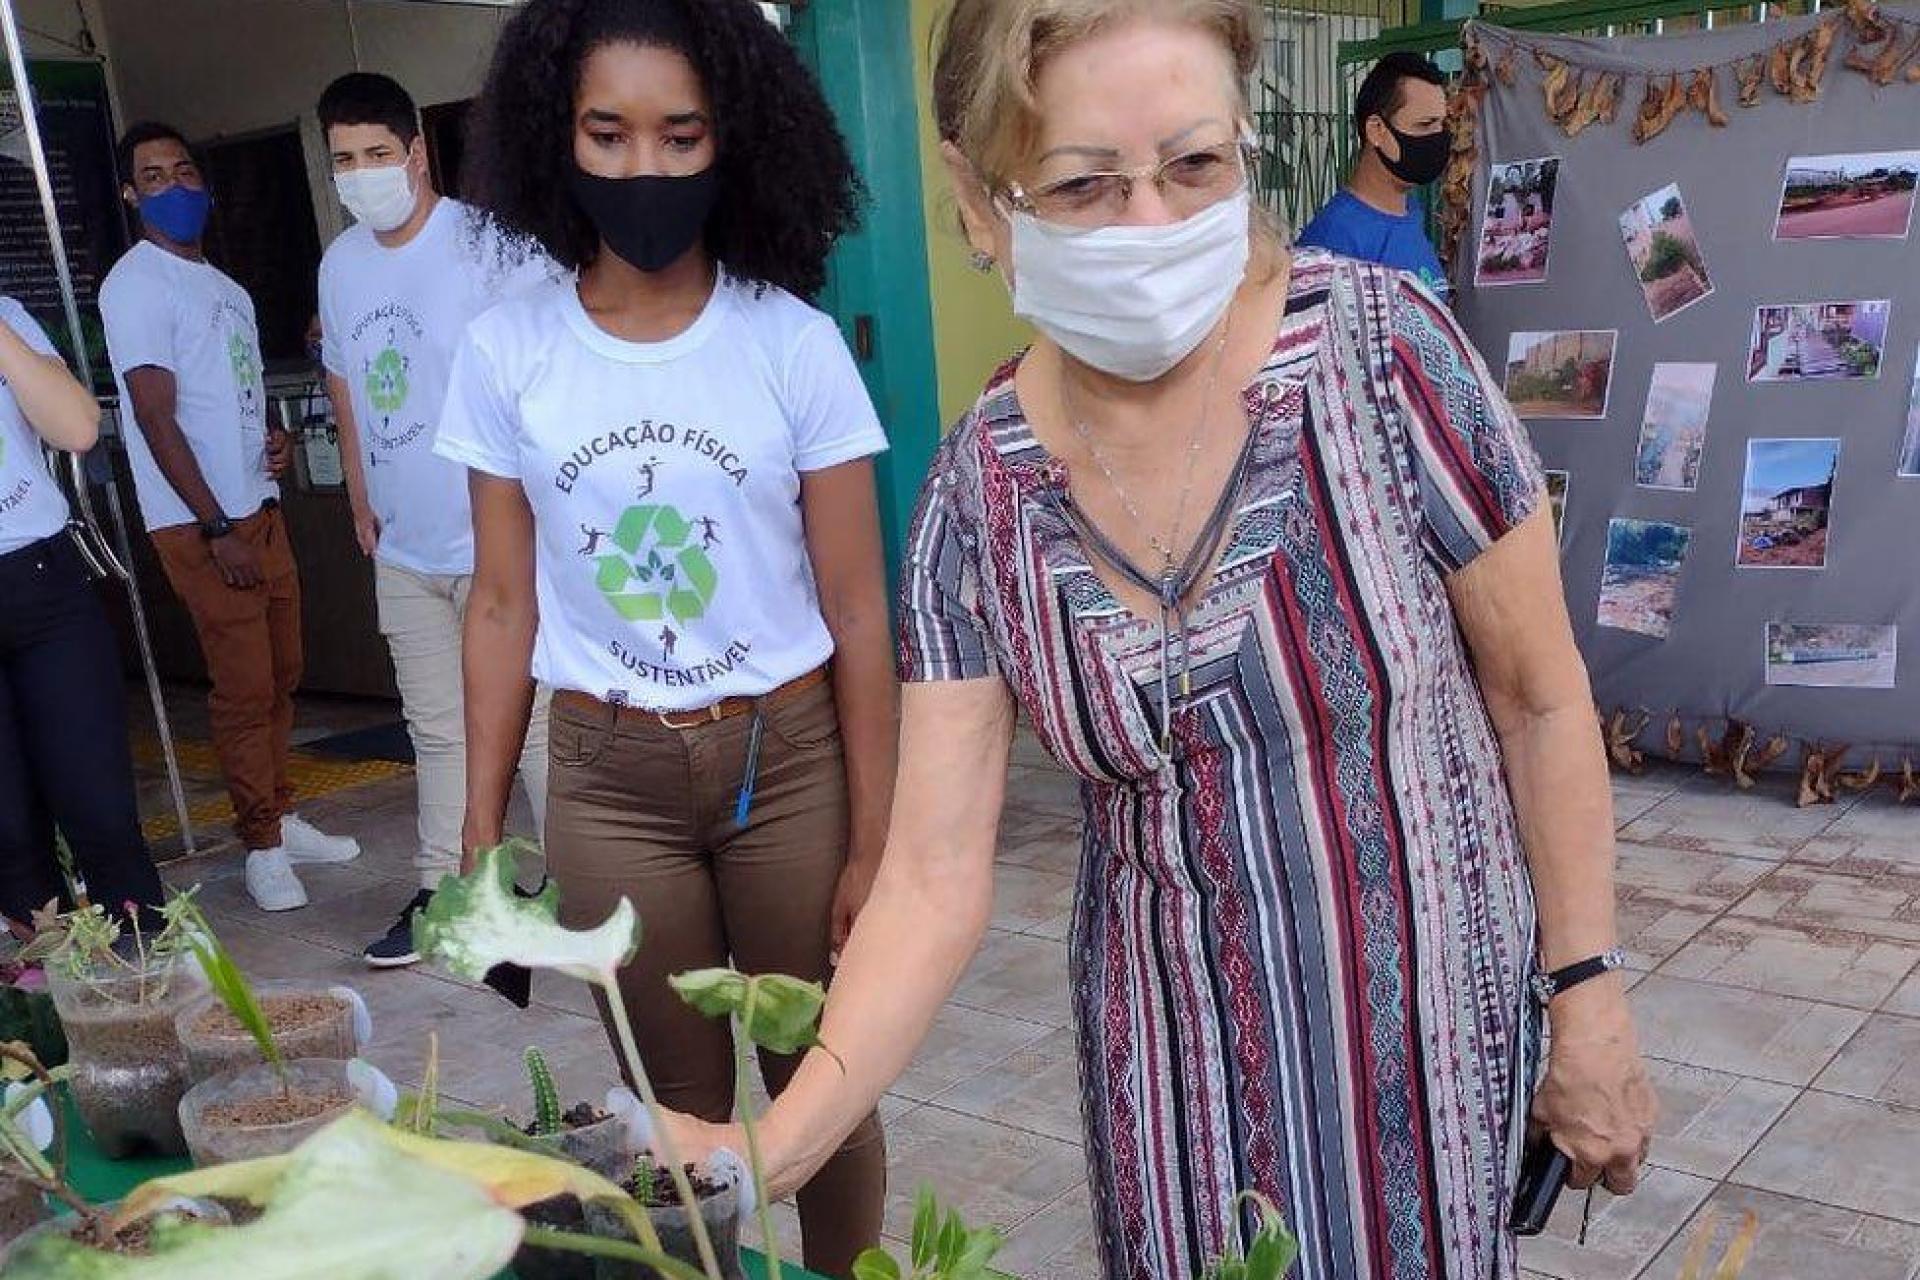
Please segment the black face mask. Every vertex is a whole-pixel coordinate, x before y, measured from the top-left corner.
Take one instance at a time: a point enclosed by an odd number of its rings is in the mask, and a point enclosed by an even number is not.
[[[1382,122],[1397,142],[1400,154],[1397,159],[1387,157],[1384,152],[1380,153],[1381,161],[1390,173],[1401,180],[1416,186],[1425,186],[1440,178],[1447,165],[1451,148],[1450,136],[1445,127],[1433,134],[1413,135],[1402,133],[1383,119]]]
[[[587,173],[575,165],[571,172],[572,193],[610,251],[642,272],[659,272],[679,260],[699,240],[718,195],[718,174],[716,165],[686,178],[649,175],[613,179]]]

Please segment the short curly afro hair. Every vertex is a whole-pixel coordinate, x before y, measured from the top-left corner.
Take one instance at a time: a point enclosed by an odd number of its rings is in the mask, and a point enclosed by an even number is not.
[[[736,276],[811,298],[822,288],[833,242],[857,224],[861,188],[850,157],[820,88],[790,43],[752,0],[528,0],[503,27],[473,116],[463,195],[507,234],[535,241],[560,265],[574,271],[594,260],[600,239],[571,193],[575,98],[583,65],[592,51],[611,43],[629,43],[669,49],[687,58],[703,82],[714,116],[720,191],[705,231],[707,249]]]

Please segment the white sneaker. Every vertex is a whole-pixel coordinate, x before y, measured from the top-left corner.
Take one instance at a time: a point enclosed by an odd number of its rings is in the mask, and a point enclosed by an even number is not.
[[[260,909],[267,912],[279,912],[303,908],[309,903],[307,893],[292,868],[287,849],[281,848],[252,851],[248,854],[245,875],[246,887]]]
[[[327,835],[293,813],[282,818],[282,845],[290,861],[297,863],[330,864],[344,863],[355,859],[362,853],[359,843],[351,837]]]

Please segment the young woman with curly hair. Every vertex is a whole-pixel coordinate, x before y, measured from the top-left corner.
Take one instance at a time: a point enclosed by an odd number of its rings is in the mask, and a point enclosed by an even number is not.
[[[883,843],[894,770],[895,698],[872,458],[887,442],[834,322],[801,300],[821,287],[830,246],[854,221],[858,181],[821,93],[786,40],[750,0],[532,0],[504,27],[476,116],[469,198],[504,231],[535,242],[576,276],[503,304],[472,324],[457,356],[436,447],[470,469],[477,566],[465,636],[469,851],[496,842],[536,678],[554,687],[546,848],[568,924],[597,924],[625,894],[642,914],[642,946],[622,976],[622,994],[656,1085],[672,1105],[720,1121],[733,1110],[730,1029],[688,1010],[667,986],[669,974],[721,964],[823,981],[867,894]],[[885,1156],[878,1121],[870,1114],[798,1196],[808,1268],[840,1277],[880,1232]],[[763,1056],[767,1084],[778,1094],[796,1062]]]

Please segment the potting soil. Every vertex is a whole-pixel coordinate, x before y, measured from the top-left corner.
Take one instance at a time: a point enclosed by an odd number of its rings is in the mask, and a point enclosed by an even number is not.
[[[292,995],[268,995],[259,1000],[261,1008],[276,1036],[293,1034],[337,1020],[346,1008],[346,1002],[335,996],[319,993]],[[194,1034],[211,1038],[250,1039],[251,1035],[223,1004],[216,1003],[198,1016],[193,1023]]]
[[[339,1091],[312,1091],[296,1089],[285,1093],[275,1093],[209,1106],[202,1114],[202,1120],[207,1128],[257,1128],[296,1123],[336,1110],[352,1102],[352,1096]]]

